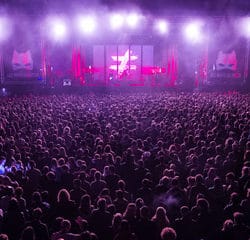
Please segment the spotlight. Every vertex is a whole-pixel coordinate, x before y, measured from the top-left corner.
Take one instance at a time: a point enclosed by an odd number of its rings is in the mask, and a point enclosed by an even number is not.
[[[96,22],[95,18],[90,16],[86,16],[86,17],[81,16],[77,18],[77,27],[79,32],[83,34],[91,34],[95,31],[96,27]]]
[[[200,43],[204,38],[202,30],[203,24],[204,23],[200,22],[196,21],[198,22],[193,22],[186,25],[184,29],[184,32],[186,39],[192,43]]]
[[[127,24],[130,28],[134,28],[138,25],[139,19],[139,15],[135,13],[133,13],[129,14],[126,18],[126,22]]]
[[[122,27],[124,23],[124,19],[123,15],[119,14],[114,14],[110,16],[110,24],[112,29],[114,30],[118,29]]]
[[[7,92],[6,88],[1,88],[1,92],[0,96],[7,96]]]
[[[49,31],[50,38],[55,41],[64,41],[67,36],[67,27],[66,22],[62,19],[57,17],[53,17],[53,18],[48,19],[47,26],[47,31]]]
[[[9,37],[11,33],[11,25],[8,19],[6,19],[8,18],[4,16],[0,16],[0,42],[6,41]]]
[[[242,33],[245,37],[250,38],[250,17],[245,17],[247,18],[243,18],[241,21],[241,31]]]
[[[164,34],[168,33],[169,27],[168,28],[168,23],[164,20],[159,20],[155,22],[155,28],[160,34]]]

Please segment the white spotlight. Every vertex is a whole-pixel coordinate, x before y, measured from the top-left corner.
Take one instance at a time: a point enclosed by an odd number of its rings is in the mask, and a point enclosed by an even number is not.
[[[168,27],[168,23],[164,20],[159,20],[155,23],[155,27],[157,31],[161,34],[165,34],[168,33],[169,28]]]
[[[121,28],[123,26],[124,22],[124,17],[120,14],[113,14],[112,16],[111,14],[110,21],[111,28],[115,30]]]
[[[11,25],[8,19],[6,18],[8,17],[0,16],[0,42],[7,40],[11,33]]]
[[[131,28],[135,28],[137,25],[139,21],[139,15],[135,13],[133,13],[129,14],[126,18],[126,21],[127,25]]]
[[[250,17],[245,17],[247,18],[243,18],[241,22],[241,31],[244,36],[248,38],[250,38]]]
[[[204,38],[202,31],[203,23],[201,22],[194,22],[187,24],[184,29],[184,33],[187,40],[193,43],[197,43],[201,42]]]
[[[47,31],[49,31],[50,37],[52,40],[59,41],[64,41],[67,36],[67,27],[66,23],[63,19],[55,17],[53,18],[49,18],[47,24]]]
[[[81,16],[82,17],[78,17],[77,22],[77,26],[79,31],[83,34],[91,34],[95,31],[96,27],[96,21],[94,17],[88,16],[85,17]]]

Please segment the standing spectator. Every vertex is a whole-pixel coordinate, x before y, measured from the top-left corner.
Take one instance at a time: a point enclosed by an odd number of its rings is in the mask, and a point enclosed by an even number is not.
[[[147,206],[143,206],[140,210],[140,218],[137,223],[136,228],[136,235],[138,239],[139,240],[148,240],[157,239],[157,229],[156,224],[152,221],[150,220],[149,209]]]
[[[93,232],[97,234],[100,239],[108,239],[108,237],[111,237],[112,216],[106,209],[106,200],[102,198],[100,198],[97,203],[98,208],[94,210],[93,211],[90,217],[89,224],[90,224],[90,228],[94,231]]]
[[[152,218],[151,220],[156,224],[157,230],[158,239],[160,239],[160,234],[163,228],[170,226],[170,222],[166,214],[166,210],[162,207],[158,207],[156,210],[155,214]]]
[[[74,234],[70,232],[71,226],[71,224],[69,220],[65,219],[61,222],[60,230],[57,232],[52,233],[51,240],[56,240],[60,239],[69,240],[78,240],[80,239],[80,235],[78,234]]]
[[[35,239],[38,240],[49,240],[49,234],[48,230],[47,225],[42,222],[41,220],[43,213],[41,209],[39,208],[37,208],[32,211],[32,221],[26,224],[27,225],[32,227],[34,231]]]
[[[20,238],[25,222],[24,214],[19,209],[18,203],[16,199],[14,198],[12,198],[9,203],[8,209],[3,218],[3,223],[2,232],[7,234],[10,240],[15,240]]]
[[[66,189],[61,189],[58,193],[57,197],[57,201],[54,208],[54,216],[56,217],[60,216],[62,217],[73,221],[77,214],[77,209],[74,201],[71,200],[71,197],[69,193]]]

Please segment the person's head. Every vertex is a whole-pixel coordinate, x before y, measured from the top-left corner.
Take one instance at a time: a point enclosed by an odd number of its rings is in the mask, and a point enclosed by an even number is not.
[[[104,198],[100,198],[97,203],[97,205],[99,209],[104,211],[106,208],[106,204],[107,206],[106,201],[106,199]]]
[[[92,240],[91,236],[91,232],[87,231],[85,231],[81,233],[80,239],[83,240]]]
[[[47,202],[49,197],[49,195],[48,191],[43,191],[41,194],[42,201]]]
[[[94,175],[95,180],[98,181],[101,179],[101,173],[98,171],[96,171]]]
[[[112,225],[112,226],[116,227],[120,226],[120,225],[122,221],[122,214],[121,213],[117,213],[113,216]]]
[[[135,217],[136,213],[136,207],[135,203],[129,203],[126,208],[125,213],[124,211],[124,216],[125,216],[132,217],[130,216]]]
[[[158,207],[156,210],[155,215],[157,219],[162,219],[166,218],[166,210],[162,207]]]
[[[159,181],[159,184],[167,187],[169,184],[170,180],[167,176],[163,176]]]
[[[0,240],[9,240],[8,235],[6,234],[0,234]]]
[[[80,202],[80,206],[84,207],[92,205],[91,204],[91,198],[89,194],[84,194],[81,198]]]
[[[118,199],[122,199],[123,197],[123,191],[121,190],[117,190],[116,193],[116,195]]]
[[[110,145],[106,145],[104,148],[104,152],[107,153],[111,152],[111,146]]]
[[[249,174],[249,168],[246,166],[245,165],[242,169],[242,176],[248,176]]]
[[[13,197],[9,202],[8,207],[8,211],[15,211],[13,212],[18,211],[19,211],[19,205],[17,199]]]
[[[141,198],[137,198],[135,201],[136,206],[139,210],[144,204],[144,200]]]
[[[80,236],[80,240],[98,240],[98,238],[96,234],[89,231],[86,231],[82,232]]]
[[[23,231],[21,236],[21,240],[34,240],[35,238],[35,233],[33,227],[30,226],[26,227]]]
[[[116,211],[116,208],[114,204],[108,204],[107,207],[107,211],[112,215],[114,215]]]
[[[63,130],[63,134],[68,135],[70,135],[71,131],[70,127],[69,126],[65,126]]]
[[[126,184],[124,180],[119,180],[118,183],[118,188],[122,190],[124,190],[126,186]]]
[[[17,198],[20,198],[23,194],[23,188],[21,187],[17,187],[15,190],[15,194]]]
[[[143,219],[148,219],[149,217],[149,208],[148,207],[144,205],[144,207],[143,205],[140,209],[140,217]]]
[[[129,224],[127,220],[122,220],[121,223],[121,231],[124,232],[128,232],[129,230]]]
[[[65,189],[61,189],[58,193],[57,198],[57,202],[69,202],[70,200],[70,193]]]
[[[79,189],[81,187],[82,181],[79,179],[74,179],[73,181],[73,185],[75,189]]]
[[[179,178],[177,177],[175,177],[173,178],[171,183],[173,187],[174,187],[178,186]]]
[[[31,169],[35,168],[36,166],[36,165],[35,161],[32,160],[30,161],[29,162]]]
[[[56,232],[60,230],[61,228],[61,224],[64,219],[62,218],[64,217],[58,217],[54,220],[53,225],[53,230]]]
[[[109,196],[110,195],[110,191],[109,188],[103,188],[103,189],[100,194],[100,196]]]
[[[103,170],[103,176],[105,177],[109,175],[110,173],[110,167],[107,165],[106,165]]]
[[[239,193],[234,192],[230,195],[230,199],[231,203],[236,205],[239,204],[240,200],[240,198],[238,194]]]
[[[197,205],[198,209],[202,212],[208,212],[209,208],[209,202],[204,198],[199,198],[197,201]]]
[[[244,160],[245,163],[249,158],[250,160],[250,150],[246,150],[244,154],[243,160]]]
[[[13,187],[9,186],[8,185],[5,189],[5,193],[6,195],[11,197],[12,196],[14,195],[14,191]],[[5,176],[4,180],[8,180],[7,176]]]
[[[175,240],[177,236],[177,235],[174,229],[169,227],[166,227],[162,229],[161,234],[161,239],[164,240]]]
[[[244,223],[244,214],[239,212],[234,212],[233,216],[234,218],[234,222],[236,225],[240,225]]]
[[[35,208],[34,210],[33,208],[32,215],[35,220],[40,220],[42,216],[43,213],[41,208]]]
[[[222,231],[228,231],[232,229],[233,227],[233,221],[230,219],[228,219],[224,221]]]
[[[65,219],[63,219],[60,226],[60,231],[65,233],[69,232],[71,228],[71,224],[69,220]]]
[[[210,178],[214,178],[216,175],[216,169],[212,167],[208,170],[208,177]]]
[[[182,217],[186,217],[186,216],[190,215],[190,211],[188,207],[186,206],[182,206],[180,210],[181,215]]]
[[[49,171],[46,175],[47,179],[50,181],[54,181],[56,176],[55,177],[55,173],[53,171]]]
[[[222,187],[222,183],[220,178],[219,177],[215,177],[217,178],[214,178],[214,187],[218,188],[221,187]]]
[[[226,180],[227,184],[232,184],[235,178],[235,176],[233,172],[230,172],[226,174]]]
[[[115,167],[112,165],[110,165],[109,168],[109,172],[110,174],[114,174],[115,172]]]
[[[201,174],[197,174],[195,177],[195,181],[197,185],[204,183],[203,182],[203,176]]]
[[[37,203],[41,203],[42,201],[41,195],[40,192],[34,192],[32,195],[32,200]]]

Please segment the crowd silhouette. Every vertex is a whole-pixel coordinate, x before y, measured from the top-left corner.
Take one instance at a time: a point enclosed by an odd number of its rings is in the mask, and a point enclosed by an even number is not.
[[[59,239],[72,240],[201,240],[249,240],[250,228],[250,95],[235,93],[163,93],[149,93],[102,95],[31,95],[15,97],[3,97],[0,102],[0,240],[55,240]]]

